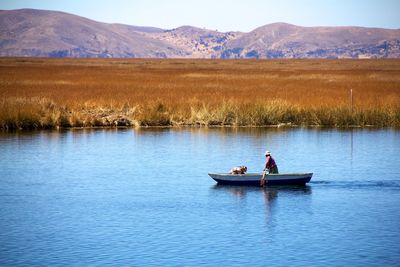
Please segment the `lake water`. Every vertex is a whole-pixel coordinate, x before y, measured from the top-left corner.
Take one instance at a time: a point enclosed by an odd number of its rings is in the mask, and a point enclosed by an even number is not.
[[[315,129],[216,128],[210,129],[112,129],[0,133],[0,266],[7,266],[197,266],[201,265],[222,266],[400,266],[400,131],[388,129],[321,130]],[[263,152],[267,149],[271,151],[277,162],[280,172],[315,172],[310,184],[304,187],[245,187],[217,186],[207,172],[227,172],[231,167],[244,164],[252,172],[261,172],[264,162]]]

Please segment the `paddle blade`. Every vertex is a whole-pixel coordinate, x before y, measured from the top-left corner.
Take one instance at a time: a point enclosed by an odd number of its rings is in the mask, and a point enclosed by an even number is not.
[[[265,183],[265,178],[264,180],[266,172],[264,170],[262,177],[260,181],[260,186],[263,187]]]

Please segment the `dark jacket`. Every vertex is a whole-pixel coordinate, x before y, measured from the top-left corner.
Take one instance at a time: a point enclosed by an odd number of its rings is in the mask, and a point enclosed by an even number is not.
[[[267,156],[266,158],[266,162],[265,167],[266,169],[270,169],[276,166],[277,166],[275,160],[271,157],[273,156]]]

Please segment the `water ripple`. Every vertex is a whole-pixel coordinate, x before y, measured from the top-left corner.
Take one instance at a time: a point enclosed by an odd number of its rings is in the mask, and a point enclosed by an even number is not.
[[[400,181],[398,177],[400,134],[396,131],[356,131],[351,135],[345,131],[295,129],[278,131],[258,128],[253,130],[239,129],[163,129],[74,131],[30,133],[22,135],[7,135],[0,143],[0,266],[330,266],[399,266]],[[236,187],[232,186],[218,186],[206,173],[210,170],[229,170],[233,165],[246,163],[251,170],[261,169],[266,143],[276,156],[280,169],[301,170],[306,167],[317,174],[307,186]],[[382,164],[380,176],[368,173],[370,144],[373,143],[376,160]],[[348,170],[349,179],[337,172],[339,168]],[[307,151],[307,157],[299,159]]]
[[[326,186],[333,187],[353,188],[381,188],[396,189],[400,189],[400,180],[369,180],[363,181],[359,180],[347,181],[330,181],[318,180],[316,181],[310,181],[310,185]]]

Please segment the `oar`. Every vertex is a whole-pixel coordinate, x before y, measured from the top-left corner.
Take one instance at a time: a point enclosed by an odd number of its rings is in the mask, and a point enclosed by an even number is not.
[[[265,183],[265,179],[264,179],[266,174],[266,170],[264,170],[263,173],[262,177],[260,181],[260,186],[263,187]]]

